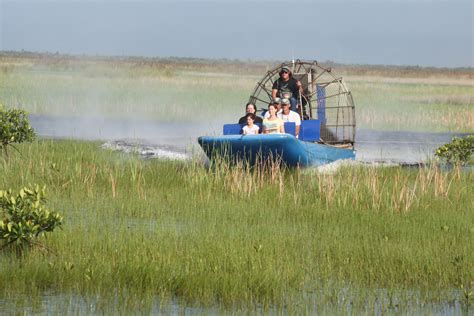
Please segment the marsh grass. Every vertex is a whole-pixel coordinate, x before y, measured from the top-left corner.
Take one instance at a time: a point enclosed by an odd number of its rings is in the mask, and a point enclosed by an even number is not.
[[[157,121],[201,122],[214,119],[220,122],[232,122],[243,114],[244,106],[256,83],[274,63],[245,63],[241,62],[179,59],[163,60],[132,58],[104,58],[40,55],[7,55],[0,55],[0,101],[8,106],[20,107],[34,114],[65,116],[100,116],[126,118],[145,118]],[[344,77],[355,101],[358,128],[447,132],[472,132],[474,128],[473,100],[474,96],[472,69],[435,69],[392,67],[351,66],[337,65],[333,70]]]
[[[431,81],[423,82],[421,78],[412,83],[406,79],[399,79],[395,81],[384,82],[383,80],[377,81],[372,81],[368,78],[360,78],[356,80],[348,78],[348,83],[356,99],[358,128],[381,129],[420,131],[450,132],[472,132],[474,128],[474,112],[473,108],[474,92],[471,80],[464,84],[461,80],[456,83],[442,84]]]
[[[30,145],[19,145],[20,152],[0,164],[0,187],[16,189],[27,183],[46,184],[50,208],[64,214],[64,229],[51,235],[44,241],[57,255],[31,251],[18,258],[6,252],[0,254],[0,297],[14,297],[21,293],[32,297],[48,291],[59,294],[95,297],[106,306],[148,309],[158,299],[190,306],[215,306],[234,310],[260,308],[291,312],[305,312],[309,305],[316,309],[329,305],[346,306],[340,300],[341,296],[350,299],[351,306],[375,306],[381,290],[391,292],[397,301],[421,304],[436,301],[460,300],[455,289],[472,287],[473,236],[472,189],[474,180],[472,172],[442,171],[436,166],[414,170],[395,168],[344,168],[331,175],[322,175],[310,170],[290,170],[271,163],[259,168],[249,168],[242,163],[232,166],[221,160],[217,166],[206,168],[197,159],[187,162],[151,160],[100,150],[97,142],[40,140]],[[402,293],[418,293],[413,296]]]

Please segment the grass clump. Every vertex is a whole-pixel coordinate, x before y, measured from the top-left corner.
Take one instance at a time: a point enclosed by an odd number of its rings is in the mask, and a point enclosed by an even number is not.
[[[37,293],[46,290],[98,297],[113,304],[145,308],[157,297],[165,301],[176,298],[184,304],[230,308],[274,307],[280,310],[302,311],[312,303],[314,308],[336,302],[345,289],[353,305],[364,307],[370,297],[376,302],[382,288],[394,293],[418,293],[416,298],[407,298],[422,304],[436,300],[458,299],[453,289],[470,288],[474,276],[470,264],[474,259],[471,244],[473,229],[472,197],[473,173],[456,170],[446,172],[432,166],[418,170],[363,168],[345,168],[332,175],[324,175],[301,170],[289,170],[271,165],[253,171],[241,164],[231,166],[224,163],[208,170],[197,161],[186,162],[147,160],[100,150],[99,143],[41,140],[29,146],[19,146],[22,156],[0,165],[3,176],[0,180],[1,187],[17,187],[24,183],[42,182],[50,188],[50,205],[63,211],[69,224],[44,242],[58,254],[27,254],[21,259],[0,253],[0,296],[11,297],[19,293]]]

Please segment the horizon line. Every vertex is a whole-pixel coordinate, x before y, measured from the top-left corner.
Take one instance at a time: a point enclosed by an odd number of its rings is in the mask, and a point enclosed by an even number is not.
[[[239,58],[215,57],[210,57],[174,56],[157,56],[135,55],[124,55],[94,54],[84,53],[80,54],[76,53],[63,53],[58,51],[54,52],[47,51],[9,50],[0,49],[0,55],[9,54],[32,55],[42,55],[50,57],[74,57],[112,59],[128,59],[163,60],[171,60],[173,59],[211,61],[226,61],[242,63],[261,63],[265,62],[282,63],[281,59],[268,58],[270,59],[247,58],[243,59]],[[326,64],[359,67],[374,67],[397,68],[437,69],[438,70],[474,70],[473,66],[450,67],[448,66],[422,66],[414,64],[374,64],[352,63],[345,63],[332,60],[319,61],[316,59],[312,60],[294,58],[290,58],[286,60],[297,60],[314,61],[321,64]]]

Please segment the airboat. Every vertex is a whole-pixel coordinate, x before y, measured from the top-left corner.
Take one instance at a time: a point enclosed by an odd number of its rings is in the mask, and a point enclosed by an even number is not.
[[[214,159],[219,156],[235,161],[246,161],[251,164],[269,159],[279,159],[288,166],[317,166],[333,162],[342,159],[355,159],[355,108],[352,95],[344,83],[342,77],[337,76],[333,73],[331,68],[326,68],[315,61],[311,62],[298,60],[283,63],[268,71],[264,77],[257,83],[253,92],[249,98],[249,102],[255,104],[258,109],[266,109],[272,98],[272,85],[279,77],[279,73],[282,67],[287,67],[291,70],[293,77],[302,83],[303,92],[299,98],[299,113],[302,119],[298,139],[295,135],[295,123],[285,123],[285,134],[272,134],[242,135],[242,126],[238,124],[223,124],[223,136],[202,136],[198,138],[198,142],[210,160]]]

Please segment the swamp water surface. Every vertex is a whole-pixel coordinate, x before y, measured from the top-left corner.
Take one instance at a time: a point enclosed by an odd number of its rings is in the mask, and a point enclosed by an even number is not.
[[[38,135],[45,137],[96,140],[106,140],[102,148],[137,153],[144,157],[153,158],[186,159],[190,158],[194,152],[201,151],[197,142],[197,137],[203,135],[222,135],[222,122],[211,121],[199,123],[157,122],[133,119],[77,118],[71,118],[40,116],[30,116],[31,123]],[[451,141],[452,137],[460,134],[399,131],[356,130],[356,161],[364,163],[414,165],[421,164],[433,157],[434,150],[441,145]]]
[[[122,314],[137,313],[151,315],[211,315],[236,314],[279,315],[284,314],[339,315],[343,314],[350,315],[356,314],[371,315],[470,315],[471,310],[467,309],[459,299],[454,299],[450,301],[441,303],[421,303],[413,293],[402,293],[400,297],[389,293],[385,290],[379,290],[375,298],[367,299],[365,306],[353,306],[351,294],[348,289],[337,290],[334,299],[322,303],[320,299],[324,294],[319,295],[314,293],[305,294],[300,302],[294,302],[295,306],[289,306],[277,308],[258,305],[247,308],[238,308],[227,310],[217,307],[208,307],[190,306],[176,299],[166,299],[154,298],[146,305],[141,301],[130,299],[119,302],[119,298],[115,295],[105,300],[99,296],[85,296],[70,294],[43,293],[33,298],[29,297],[20,297],[0,299],[0,315],[24,314],[29,315],[57,315],[64,314],[87,315]]]

